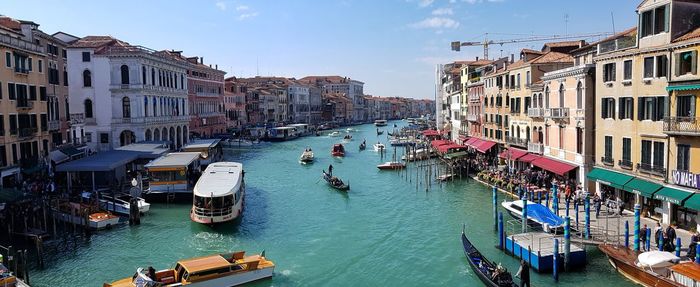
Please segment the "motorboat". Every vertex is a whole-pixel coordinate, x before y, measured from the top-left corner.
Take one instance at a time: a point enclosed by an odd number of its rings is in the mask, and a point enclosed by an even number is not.
[[[193,190],[193,196],[192,207],[190,213],[191,220],[198,223],[209,224],[213,224],[232,221],[240,217],[243,210],[245,194],[245,186],[243,164],[235,162],[217,162],[209,165],[198,180]]]
[[[394,139],[390,140],[390,145],[393,146],[405,146],[414,145],[414,143],[409,139]]]
[[[374,124],[378,127],[383,126],[387,126],[387,120],[375,120]]]
[[[385,150],[385,145],[381,143],[378,143],[373,145],[374,151],[380,152]]]
[[[436,156],[436,154],[430,149],[425,148],[423,149],[416,149],[415,152],[409,151],[408,155],[404,155],[402,156],[402,160],[413,161],[422,160],[426,160]]]
[[[309,148],[307,148],[302,154],[300,157],[300,162],[304,164],[312,163],[314,160],[314,155],[313,151]]]
[[[332,137],[337,137],[341,135],[342,134],[338,131],[334,131],[330,133],[329,136]]]
[[[352,128],[348,128],[347,127],[346,132],[350,133],[351,132],[355,132],[358,130],[353,128]]]
[[[58,209],[54,210],[54,217],[59,220],[67,223],[81,225],[94,230],[108,229],[115,225],[119,224],[119,217],[108,212],[103,211],[91,205],[81,203],[69,202],[59,203]]]
[[[564,226],[565,220],[561,217],[555,214],[545,206],[531,201],[526,201],[527,207],[527,220],[537,224],[542,225],[543,229],[548,232]],[[523,215],[522,213],[523,209],[523,200],[517,200],[513,201],[506,201],[502,202],[502,206],[516,219],[521,219]]]
[[[222,141],[222,146],[226,148],[246,147],[250,147],[255,145],[256,144],[252,141],[245,139],[238,138],[236,139],[229,139],[225,141]]]
[[[342,180],[328,173],[324,170],[323,169],[322,174],[323,178],[329,185],[335,189],[343,191],[346,191],[350,189],[350,188],[349,184],[344,183]]]
[[[482,255],[467,238],[463,230],[461,235],[461,239],[463,246],[464,253],[470,266],[477,276],[486,286],[495,287],[517,287],[518,285],[514,282],[511,274],[500,264],[497,265],[490,261]]]
[[[377,168],[381,170],[396,170],[403,169],[407,166],[404,163],[395,161],[391,161],[387,162],[377,165]]]
[[[333,147],[331,152],[332,156],[343,157],[344,157],[345,153],[344,146],[341,144],[335,144]]]
[[[118,214],[126,216],[129,216],[130,212],[130,204],[131,196],[128,194],[119,194],[113,195],[104,192],[99,194],[100,207],[105,210]],[[144,198],[137,197],[136,201],[138,204],[139,212],[143,214],[147,213],[150,209],[150,204],[146,202]],[[94,194],[89,192],[84,192],[80,195],[86,200],[89,200],[93,198]]]
[[[266,258],[264,250],[261,254],[246,256],[243,251],[232,253],[218,254],[182,260],[177,262],[174,268],[150,272],[143,268],[138,268],[134,275],[109,283],[104,283],[104,287],[160,286],[164,287],[187,286],[238,286],[250,282],[272,277],[275,264]]]
[[[352,140],[352,135],[348,134],[346,134],[343,138],[343,140],[348,141]]]
[[[624,276],[637,283],[644,286],[683,286],[688,287],[693,286],[697,286],[700,282],[698,275],[700,272],[700,265],[691,261],[681,262],[681,258],[677,257],[673,253],[662,251],[654,251],[642,252],[636,251],[624,246],[609,244],[602,244],[597,247],[608,257],[611,266]]]

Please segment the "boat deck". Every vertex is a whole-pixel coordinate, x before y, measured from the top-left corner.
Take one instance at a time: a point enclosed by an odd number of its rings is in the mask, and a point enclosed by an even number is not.
[[[536,272],[550,272],[553,268],[554,246],[554,238],[559,239],[558,248],[559,255],[558,260],[558,265],[564,266],[564,240],[563,236],[542,232],[528,232],[526,233],[516,234],[507,236],[505,242],[505,247],[506,251],[516,257],[524,260],[529,263]],[[570,244],[569,267],[576,268],[585,266],[586,262],[586,251],[580,246],[573,243]]]

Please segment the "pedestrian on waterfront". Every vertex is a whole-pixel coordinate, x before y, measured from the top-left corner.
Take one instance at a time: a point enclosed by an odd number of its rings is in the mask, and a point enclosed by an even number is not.
[[[672,222],[667,228],[665,232],[666,238],[665,237],[665,242],[668,242],[670,250],[668,251],[672,251],[675,250],[675,242],[677,235],[676,237],[676,232],[674,227],[674,225]]]
[[[596,194],[594,198],[594,203],[596,215],[596,219],[598,219],[601,210],[602,204],[602,199]]]
[[[522,259],[520,263],[520,267],[516,275],[516,277],[520,277],[520,287],[522,287],[526,286],[530,287],[530,280],[529,267],[527,263],[523,260]]]
[[[660,223],[658,222],[656,223],[655,236],[655,240],[656,246],[658,246],[660,240],[664,235],[663,229]]]
[[[646,249],[646,240],[647,226],[645,223],[640,230],[639,238],[642,252],[643,251],[649,251],[647,250]]]

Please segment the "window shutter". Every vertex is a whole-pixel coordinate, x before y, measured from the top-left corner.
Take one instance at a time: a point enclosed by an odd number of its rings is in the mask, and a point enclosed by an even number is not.
[[[629,110],[628,112],[630,120],[634,120],[634,98],[630,97],[629,99],[628,97],[628,106]]]
[[[657,112],[658,110],[658,119],[656,120],[663,120],[666,115],[666,102],[668,101],[668,97],[659,97],[658,104],[659,106]]]
[[[607,65],[604,65],[603,68],[603,82],[609,81],[608,80],[608,72]]]
[[[607,118],[607,103],[605,98],[604,98],[602,99],[601,100],[601,116],[603,119]]]
[[[681,67],[680,60],[680,54],[674,54],[674,60],[673,64],[674,68],[674,72],[675,76],[679,76],[680,74],[680,65]]]
[[[696,96],[691,96],[690,108],[689,115],[691,117],[695,117],[696,113],[695,112],[696,100]],[[2,98],[2,96],[0,93],[0,98]]]
[[[697,72],[697,51],[693,51],[691,55],[691,72],[694,76]]]
[[[616,81],[616,63],[612,63],[612,81]]]
[[[644,119],[643,114],[643,106],[645,99],[644,97],[640,97],[639,99],[638,97],[638,120],[642,120]]]
[[[665,5],[664,8],[665,15],[664,18],[665,22],[664,23],[664,32],[669,32],[670,14],[670,5]]]

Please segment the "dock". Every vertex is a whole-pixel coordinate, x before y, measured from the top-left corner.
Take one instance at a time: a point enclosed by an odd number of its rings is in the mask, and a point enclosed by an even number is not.
[[[559,238],[557,252],[560,259],[565,257],[564,249],[564,237],[560,235],[555,235],[543,232],[536,232],[530,232],[510,235],[505,238],[505,251],[510,254],[529,263],[532,268],[538,272],[550,272],[553,270],[554,258],[554,239]],[[570,249],[569,262],[568,266],[571,268],[579,268],[585,266],[586,262],[586,252],[582,246],[571,244]],[[559,260],[558,265],[564,268],[564,260]]]

